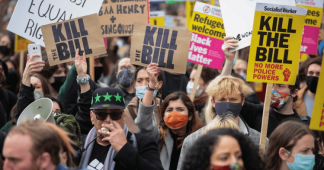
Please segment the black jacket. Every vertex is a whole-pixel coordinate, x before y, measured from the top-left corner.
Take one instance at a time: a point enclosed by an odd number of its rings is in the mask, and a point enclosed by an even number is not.
[[[17,105],[17,110],[15,114],[15,118],[17,121],[19,117],[23,111],[30,103],[34,102],[35,98],[34,97],[34,91],[35,87],[31,85],[30,87],[27,86],[21,83],[20,89],[19,89]]]
[[[245,102],[240,113],[240,114],[244,120],[249,126],[249,127],[258,131],[261,132],[262,119],[263,113],[263,105],[259,104],[254,104],[247,102]],[[267,137],[270,137],[271,134],[278,125],[284,121],[290,119],[295,119],[302,120],[304,123],[309,124],[309,119],[305,119],[300,117],[297,112],[293,108],[294,113],[291,115],[284,115],[277,112],[272,108],[270,108],[269,117],[268,129],[267,133]]]
[[[84,93],[81,93],[77,102],[79,110],[76,114],[75,117],[77,122],[79,123],[81,131],[81,134],[85,135],[89,133],[89,132],[93,126],[91,121],[90,114],[91,101],[93,90],[90,89],[90,90]]]
[[[10,114],[11,110],[16,103],[17,101],[17,96],[12,92],[6,89],[2,88],[0,88],[0,101],[2,105],[3,109],[5,113],[5,117],[6,119],[4,120],[9,121]]]

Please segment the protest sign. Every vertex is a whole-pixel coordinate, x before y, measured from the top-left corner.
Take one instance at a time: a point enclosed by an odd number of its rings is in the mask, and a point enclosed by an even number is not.
[[[106,50],[100,30],[99,24],[99,19],[97,14],[93,14],[87,16],[52,24],[42,26],[41,28],[44,35],[44,40],[46,45],[46,49],[48,57],[49,62],[50,66],[73,61],[76,54],[76,49],[80,49],[79,54],[81,55],[86,54],[86,57],[90,57],[95,56],[106,53]]]
[[[189,26],[191,19],[192,15],[195,5],[196,1],[186,1],[186,11],[187,25],[188,29],[189,27]],[[204,1],[200,0],[196,2],[210,3],[208,2],[210,1],[205,1]],[[211,0],[210,2],[211,4],[212,2]]]
[[[307,11],[307,9],[301,7],[291,6],[275,5],[271,4],[257,3],[256,8],[252,36],[252,40],[250,50],[247,73],[247,81],[256,82],[261,82],[281,84],[295,84],[298,71],[300,51],[295,49],[300,49],[303,29],[305,16]]]
[[[319,35],[323,10],[323,0],[321,0],[303,1],[299,0],[295,2],[297,6],[303,7],[307,9],[307,15],[306,15],[304,28],[302,42],[301,49],[301,53],[303,53],[315,55],[317,54],[317,50]]]
[[[16,34],[15,35],[15,44],[14,51],[17,52],[25,51],[29,50],[27,48],[28,44],[30,44],[30,41]]]
[[[121,0],[123,1],[115,0],[105,0],[99,12],[99,16],[101,27],[100,25],[102,35],[105,37],[128,36],[133,35],[134,22],[139,22],[147,24],[148,22],[148,0]]]
[[[221,16],[221,12],[220,8],[200,2],[196,2],[196,3],[191,21],[189,25],[189,30],[193,32],[189,51],[188,60],[190,62],[202,65],[216,69],[221,69],[223,64],[224,58],[224,54],[221,48],[223,43],[223,39],[225,36],[225,32],[222,21]]]
[[[44,46],[43,35],[40,28],[43,25],[67,20],[95,13],[98,13],[99,9],[102,4],[102,0],[54,0],[20,0],[16,5],[14,12],[11,18],[7,29],[12,32],[21,36],[31,41],[39,44]]]
[[[191,36],[191,32],[183,30],[179,30],[173,29],[157,26],[139,23],[135,22],[134,27],[134,33],[132,37],[132,43],[130,55],[131,63],[135,65],[147,66],[151,63],[158,63],[160,68],[167,71],[184,74],[186,70],[187,61],[187,57],[189,52],[189,48]]]
[[[309,129],[314,130],[324,131],[324,97],[322,96],[324,93],[324,68],[322,65],[321,69],[317,86],[314,105],[313,109],[312,116],[310,123]],[[322,63],[324,63],[324,60],[322,60]]]
[[[324,40],[324,17],[322,14],[321,26],[320,27],[320,31],[319,40]]]
[[[245,47],[250,46],[251,42],[252,31],[254,18],[254,13],[257,2],[281,5],[286,5],[295,6],[295,0],[219,0],[222,11],[222,16],[224,23],[225,31],[227,36],[231,36],[235,39],[239,41],[239,46],[235,49],[229,51],[236,51]]]
[[[150,14],[150,23],[153,25],[161,26],[165,26],[165,12],[163,11],[151,11]]]

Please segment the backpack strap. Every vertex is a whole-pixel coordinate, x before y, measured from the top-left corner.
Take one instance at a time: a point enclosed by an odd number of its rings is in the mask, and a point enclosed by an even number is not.
[[[135,112],[132,106],[128,105],[127,107],[131,116],[133,119],[134,121],[137,116],[135,113]]]

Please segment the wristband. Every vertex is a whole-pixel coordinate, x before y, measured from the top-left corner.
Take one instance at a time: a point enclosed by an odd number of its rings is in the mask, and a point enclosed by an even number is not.
[[[151,91],[155,91],[158,85],[159,85],[159,81],[157,84],[153,89],[149,87],[149,82],[146,88],[147,90]]]
[[[79,85],[82,84],[87,84],[89,81],[90,80],[90,76],[87,74],[86,76],[81,78],[77,76],[76,80]]]

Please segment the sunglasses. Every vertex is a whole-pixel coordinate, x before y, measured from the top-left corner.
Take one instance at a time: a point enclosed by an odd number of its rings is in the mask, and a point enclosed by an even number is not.
[[[105,120],[109,114],[111,116],[109,117],[113,120],[117,120],[121,119],[121,117],[123,113],[123,111],[121,112],[109,112],[111,113],[103,112],[96,112],[92,110],[92,112],[96,115],[96,119],[99,120]]]

